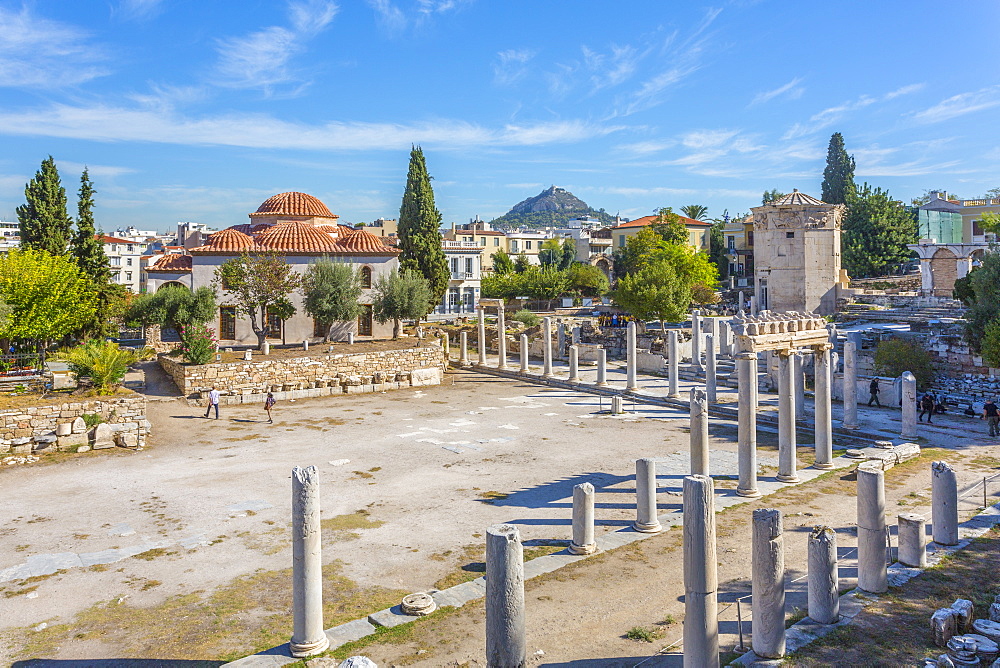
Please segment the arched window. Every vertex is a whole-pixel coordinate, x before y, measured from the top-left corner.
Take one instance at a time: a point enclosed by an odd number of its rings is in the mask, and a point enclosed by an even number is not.
[[[372,269],[367,266],[363,266],[360,270],[361,280],[361,284],[363,288],[372,288]]]

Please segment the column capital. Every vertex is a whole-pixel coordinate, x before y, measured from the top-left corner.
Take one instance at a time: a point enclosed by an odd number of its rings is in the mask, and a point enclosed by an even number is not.
[[[757,360],[757,352],[750,352],[744,351],[736,354],[735,357],[739,360]]]
[[[833,344],[826,342],[828,343],[818,344],[811,346],[813,354],[821,354],[826,351],[831,350],[834,348]]]

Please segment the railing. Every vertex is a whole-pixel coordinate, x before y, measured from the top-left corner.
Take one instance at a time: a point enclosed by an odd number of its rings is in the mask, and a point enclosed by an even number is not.
[[[452,280],[469,280],[474,278],[474,272],[452,272]]]
[[[44,352],[40,353],[0,354],[0,378],[8,379],[12,378],[37,376],[43,374],[45,362]]]

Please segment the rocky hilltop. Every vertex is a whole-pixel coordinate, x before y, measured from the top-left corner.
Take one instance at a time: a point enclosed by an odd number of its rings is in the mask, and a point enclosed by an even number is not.
[[[553,185],[537,195],[526,199],[516,204],[505,214],[490,222],[496,228],[502,228],[559,226],[571,219],[583,216],[589,216],[609,224],[614,218],[602,209],[596,210],[567,190]]]

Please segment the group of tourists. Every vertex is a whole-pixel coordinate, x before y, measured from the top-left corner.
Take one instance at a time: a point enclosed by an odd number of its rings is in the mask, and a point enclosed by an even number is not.
[[[932,424],[932,415],[947,413],[948,402],[946,397],[936,395],[932,392],[927,392],[917,400],[917,406],[919,410],[918,421],[922,422],[926,414],[928,424]],[[983,407],[983,411],[980,419],[987,421],[990,437],[1000,437],[1000,410],[993,399],[987,399]],[[882,407],[879,398],[880,388],[878,378],[872,378],[869,388],[870,398],[868,402],[868,406],[876,405]],[[967,416],[974,417],[976,413],[971,406],[964,411]]]
[[[629,314],[603,314],[598,317],[598,325],[601,327],[627,327],[629,322],[637,321],[635,317]]]
[[[208,419],[214,407],[215,415],[215,419],[219,419],[219,406],[221,394],[214,385],[208,394],[206,412],[204,417]],[[272,392],[268,392],[264,404],[264,409],[268,417],[268,424],[273,423],[272,410],[276,402]]]

